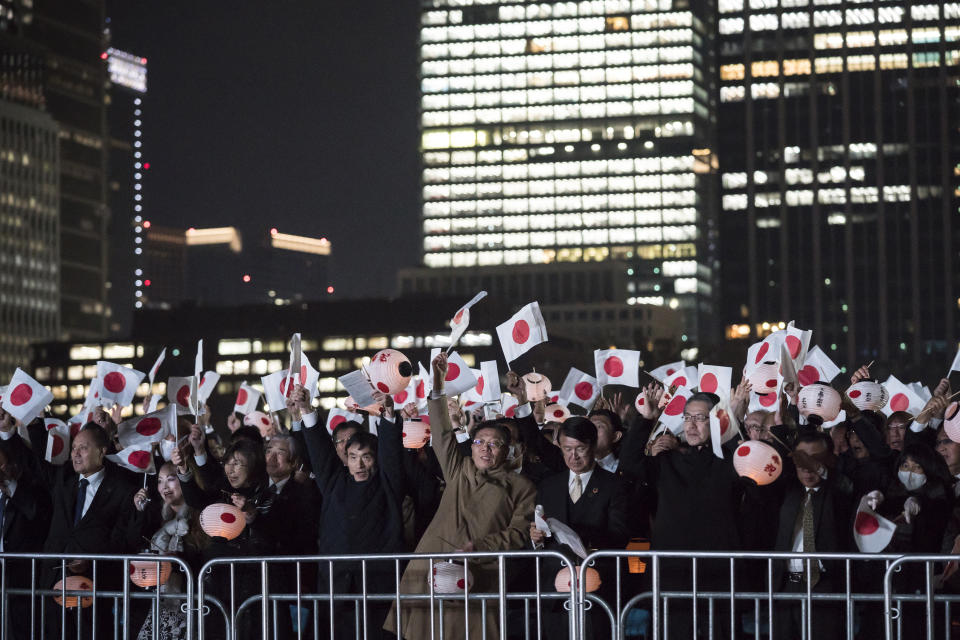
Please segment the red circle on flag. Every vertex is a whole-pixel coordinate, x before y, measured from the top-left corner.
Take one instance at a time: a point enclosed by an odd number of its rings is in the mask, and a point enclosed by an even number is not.
[[[205,382],[206,378],[206,377],[205,373],[201,378],[199,384],[199,386],[203,386]]]
[[[749,445],[745,444],[740,446],[737,450],[737,455],[741,457],[747,457],[750,453],[750,449]]]
[[[397,404],[404,404],[408,396],[408,391],[404,390],[393,396],[394,402]]]
[[[555,418],[560,418],[564,416],[564,411],[560,409],[556,409],[553,414]]]
[[[721,436],[725,434],[729,428],[730,424],[730,419],[728,414],[722,410],[718,410],[718,416]]]
[[[246,404],[248,398],[248,394],[245,389],[241,388],[238,393],[236,401],[236,405],[242,405]]]
[[[759,349],[755,359],[755,364],[759,364],[763,359],[769,350],[769,343],[764,342]]]
[[[122,373],[114,371],[106,374],[103,379],[103,387],[112,393],[119,393],[123,391],[126,385],[126,379]]]
[[[10,392],[9,395],[10,402],[15,406],[20,406],[30,401],[34,392],[29,385],[25,383],[21,383]]]
[[[675,387],[687,386],[687,380],[685,376],[679,376],[671,382]]]
[[[335,428],[340,424],[346,421],[345,417],[341,415],[336,415],[330,419],[329,428],[331,431]]]
[[[448,363],[448,370],[445,377],[445,381],[450,381],[454,380],[458,378],[460,374],[460,368],[457,364],[453,363]]]
[[[713,373],[706,373],[700,380],[699,388],[701,392],[716,393],[718,386],[718,381],[716,377]]]
[[[858,398],[863,394],[860,390],[853,390],[849,392],[848,391],[848,396],[853,399]]]
[[[582,400],[588,400],[594,395],[594,389],[591,383],[586,381],[582,381],[575,386],[575,393],[578,398]]]
[[[510,418],[514,417],[515,413],[516,406],[512,406],[507,409],[507,410],[504,415]]]
[[[176,400],[178,404],[182,406],[187,407],[189,402],[190,396],[190,390],[189,385],[184,385],[176,392]]]
[[[382,382],[377,382],[377,387],[380,391],[384,393],[388,393],[389,392],[389,388],[386,384]]]
[[[519,344],[523,344],[530,338],[530,329],[529,325],[525,320],[521,319],[516,322],[512,330],[512,337],[515,343]]]
[[[759,403],[764,406],[767,407],[771,406],[775,404],[777,400],[777,395],[772,393],[760,395],[759,394],[758,399]]]
[[[668,368],[666,372],[667,376],[672,376],[675,372],[676,374],[676,370],[671,368]]]
[[[765,382],[765,383],[767,387],[772,388],[776,388],[777,384],[777,380],[775,379],[770,379]]]
[[[150,453],[146,451],[134,451],[128,455],[128,462],[132,465],[140,469],[147,469],[150,463]]]
[[[861,535],[869,535],[875,533],[880,527],[879,522],[875,516],[865,512],[858,512],[855,521],[855,531]]]
[[[456,314],[453,319],[454,324],[459,324],[461,321],[463,317],[465,309],[460,309]]]
[[[137,433],[146,436],[151,436],[159,432],[162,427],[162,423],[161,420],[155,417],[147,417],[138,422],[135,429]]]
[[[623,375],[624,371],[624,366],[622,360],[616,356],[609,356],[604,363],[604,372],[611,377],[619,377]]]
[[[819,372],[813,365],[805,365],[798,373],[798,378],[801,385],[805,386],[819,381]]]
[[[300,385],[306,385],[307,377],[307,368],[306,364],[302,364],[300,372]]]
[[[800,351],[802,345],[800,339],[793,335],[788,335],[785,340],[785,343],[788,349],[791,358],[798,358]]]
[[[220,519],[224,522],[230,524],[234,523],[236,521],[236,517],[233,513],[225,512],[220,514]]]
[[[906,411],[909,407],[909,399],[904,393],[898,393],[893,396],[890,401],[890,407],[892,411]]]
[[[64,444],[62,438],[59,436],[53,433],[49,434],[52,439],[52,457],[56,457],[60,455],[64,448]]]
[[[416,394],[418,398],[425,398],[425,382],[422,380],[418,382],[416,389]]]
[[[484,388],[485,385],[484,380],[482,375],[478,378],[478,382],[476,386],[476,393],[480,394],[482,395]]]
[[[665,414],[673,416],[679,415],[683,412],[686,402],[686,397],[679,395],[673,398],[668,404],[664,410]]]

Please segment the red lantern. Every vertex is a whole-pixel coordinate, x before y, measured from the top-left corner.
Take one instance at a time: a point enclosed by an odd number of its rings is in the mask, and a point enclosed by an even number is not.
[[[58,581],[54,586],[54,590],[60,590],[65,588],[68,591],[92,591],[92,579],[82,576],[69,576],[64,580]],[[79,600],[80,608],[86,608],[92,605],[93,597],[65,596],[66,603],[59,595],[54,597],[55,602],[67,608],[76,608]]]
[[[375,354],[366,369],[374,388],[386,394],[396,394],[404,390],[408,385],[413,374],[413,368],[408,358],[399,351],[392,349],[384,349]]]
[[[460,594],[464,593],[466,587],[472,589],[474,583],[474,579],[472,573],[463,564],[454,562],[443,561],[433,563],[433,571],[432,580],[434,593],[443,594]]]
[[[569,567],[564,566],[558,573],[555,579],[555,591],[563,593],[569,593],[574,586],[574,580],[571,580]],[[585,591],[589,593],[595,592],[601,585],[601,580],[598,572],[593,567],[588,567],[585,576]],[[576,566],[574,570],[578,577],[580,572],[580,567]]]
[[[169,578],[172,568],[170,562],[164,561],[137,560],[130,562],[130,578],[132,582],[138,586],[146,588],[165,584]]]
[[[772,483],[780,476],[782,469],[782,460],[780,455],[772,446],[760,441],[745,441],[736,450],[733,457],[733,464],[738,475],[752,479],[760,486]]]
[[[214,503],[205,508],[201,513],[199,519],[202,530],[210,537],[220,537],[231,540],[239,536],[245,527],[245,517],[242,511],[235,506],[222,503]]]
[[[523,376],[526,388],[527,399],[532,402],[548,398],[552,388],[551,381],[545,376],[534,371]]]

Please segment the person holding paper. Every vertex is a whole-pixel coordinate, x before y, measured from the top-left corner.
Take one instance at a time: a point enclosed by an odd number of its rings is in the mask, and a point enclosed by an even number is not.
[[[456,439],[449,417],[444,387],[447,370],[447,356],[441,353],[432,360],[433,387],[429,402],[429,414],[433,436],[433,446],[442,468],[446,486],[439,508],[417,547],[416,553],[433,553],[510,550],[523,548],[529,542],[528,523],[533,517],[536,489],[529,480],[511,471],[505,463],[511,440],[510,430],[499,420],[483,421],[471,429],[471,455],[468,459],[458,453]],[[432,615],[437,629],[442,625],[443,637],[453,640],[466,637],[465,625],[469,622],[469,638],[481,638],[483,621],[479,603],[473,603],[465,615],[462,600],[446,600],[441,624],[437,604],[419,600],[402,603],[402,629],[396,629],[395,609],[391,609],[384,628],[409,640],[419,640],[430,635]],[[406,568],[400,586],[401,594],[424,594],[429,592],[429,560],[414,560]],[[497,561],[478,561],[469,562],[468,568],[475,579],[471,591],[488,593],[497,591]],[[486,609],[487,638],[499,636],[498,607],[492,602]]]

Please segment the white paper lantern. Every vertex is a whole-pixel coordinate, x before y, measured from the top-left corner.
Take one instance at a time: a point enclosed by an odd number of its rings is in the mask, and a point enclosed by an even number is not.
[[[75,576],[69,576],[64,580],[58,581],[54,586],[54,590],[58,591],[65,588],[68,591],[92,591],[92,580],[86,577],[73,575]],[[86,608],[92,605],[93,597],[82,597],[67,595],[65,604],[61,597],[58,595],[53,598],[57,604],[65,606],[67,608],[76,608],[79,600],[80,608]]]
[[[222,503],[214,503],[205,508],[201,513],[199,519],[202,530],[210,537],[222,537],[229,540],[236,538],[244,530],[246,522],[243,512],[235,506]]]
[[[441,561],[433,563],[433,573],[432,577],[434,593],[441,594],[463,594],[466,588],[473,589],[474,579],[472,573],[460,563],[447,561]]]
[[[552,388],[551,381],[545,376],[536,372],[532,372],[522,376],[526,387],[527,399],[532,402],[548,398]]]
[[[351,396],[347,396],[344,400],[344,407],[349,411],[365,411],[378,417],[383,412],[383,406],[379,403],[374,403],[365,407],[361,407],[355,402]]]
[[[130,578],[133,583],[141,587],[151,587],[165,584],[169,578],[172,568],[170,562],[164,561],[137,560],[130,562]],[[159,576],[158,573],[158,564],[159,566]]]
[[[733,457],[733,464],[738,475],[752,479],[759,485],[763,486],[772,483],[780,476],[782,469],[782,459],[778,452],[770,445],[760,441],[745,441],[737,448]]]
[[[384,349],[375,354],[366,369],[370,377],[371,384],[379,391],[389,394],[397,394],[407,388],[413,374],[413,368],[411,363],[405,355],[395,349]]]
[[[946,434],[952,441],[960,443],[960,404],[957,402],[952,402],[947,408],[944,415],[943,427]]]
[[[276,431],[271,417],[266,413],[259,411],[254,411],[249,414],[245,415],[243,419],[243,423],[248,426],[253,426],[257,428],[263,437],[267,437],[273,435]],[[278,406],[277,410],[281,409]]]
[[[567,420],[571,414],[568,408],[559,404],[551,404],[546,407],[544,415],[546,422],[557,422],[561,423]]]
[[[764,362],[756,367],[749,377],[749,381],[752,386],[751,390],[755,393],[762,395],[775,392],[777,387],[778,373],[778,366],[776,362]]]
[[[569,593],[573,587],[574,580],[571,580],[569,567],[564,566],[556,575],[554,584],[556,592]],[[588,567],[585,576],[585,591],[589,593],[595,592],[602,584],[599,573],[593,567]],[[580,567],[576,566],[574,570],[578,577],[580,572]]]
[[[405,420],[403,424],[403,430],[402,435],[404,448],[409,449],[420,449],[429,441],[431,432],[428,424],[421,421],[409,420]]]
[[[820,416],[824,422],[833,422],[839,414],[841,405],[841,397],[838,391],[826,384],[814,383],[802,388],[799,393],[797,402],[800,415],[806,417],[810,415]]]
[[[847,391],[847,395],[858,409],[865,410],[879,411],[886,406],[889,396],[885,387],[878,382],[867,380],[863,380],[851,386]]]

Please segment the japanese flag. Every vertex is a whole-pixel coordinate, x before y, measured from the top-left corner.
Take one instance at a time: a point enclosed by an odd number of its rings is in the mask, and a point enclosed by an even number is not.
[[[950,368],[950,372],[955,371],[960,371],[960,349],[958,349],[957,353],[954,358]],[[949,371],[948,376],[949,378]]]
[[[478,382],[476,377],[470,368],[458,353],[455,351],[450,353],[448,360],[448,369],[445,377],[444,386],[445,394],[448,396],[458,395],[469,389],[474,388]]]
[[[404,407],[405,405],[416,401],[416,389],[417,381],[415,377],[411,377],[410,381],[405,389],[391,396],[395,406],[398,410]]]
[[[517,408],[519,404],[518,398],[508,393],[502,394],[501,405],[502,412],[505,417],[512,418],[514,417]]]
[[[197,351],[195,359],[195,369],[194,373],[195,377],[199,380],[201,376],[203,369],[203,338],[198,341]]]
[[[77,434],[85,424],[93,420],[94,415],[92,410],[84,409],[80,413],[68,419],[67,424],[69,430],[69,434],[71,438]]]
[[[53,399],[53,395],[50,391],[21,369],[17,368],[8,386],[1,405],[3,409],[24,425],[26,425],[43,412],[45,408]]]
[[[139,384],[146,375],[129,367],[127,367],[104,361],[97,361],[97,377],[100,381],[100,402],[115,403],[123,408],[132,404]]]
[[[281,370],[260,378],[263,386],[265,402],[269,407],[270,411],[283,411],[286,407],[286,398],[292,394],[295,380],[288,380],[287,374],[287,370]]]
[[[548,338],[544,320],[538,304],[535,300],[523,307],[506,322],[497,327],[497,333],[506,360],[508,365],[534,346],[547,341]]]
[[[865,495],[861,500],[858,508],[853,528],[854,539],[859,550],[864,553],[878,553],[883,551],[891,541],[896,528],[895,524],[879,515],[867,504],[868,499]]]
[[[246,415],[256,410],[260,401],[262,394],[245,382],[242,382],[235,401],[234,412]]]
[[[177,410],[173,404],[169,404],[162,410],[127,420],[119,424],[117,428],[117,435],[121,446],[126,447],[136,446],[141,448],[150,449],[149,445],[154,442],[158,442],[168,435],[177,435]]]
[[[639,387],[639,370],[640,352],[635,350],[617,349],[609,349],[607,350],[595,350],[594,356],[596,376],[601,387],[611,384],[616,384],[634,387]]]
[[[664,382],[678,372],[684,369],[686,365],[683,360],[663,365],[649,372],[652,377],[660,382]]]
[[[746,363],[744,369],[744,376],[749,377],[757,366],[764,362],[775,361],[779,363],[781,356],[781,347],[784,343],[787,334],[786,331],[777,331],[768,335],[762,342],[756,343],[749,348]]]
[[[70,427],[66,424],[59,420],[49,418],[44,420],[44,424],[47,431],[47,444],[45,456],[46,461],[59,466],[69,460],[71,436]]]
[[[460,395],[460,399],[465,409],[472,411],[478,405],[482,404],[482,389],[484,385],[482,378],[482,372],[478,369],[470,369],[477,382],[474,387],[465,391]]]
[[[802,386],[806,386],[815,382],[823,382],[828,384],[840,373],[840,369],[834,363],[819,347],[815,346],[809,350],[802,366],[797,371],[799,381]]]
[[[167,386],[167,398],[170,403],[176,406],[178,415],[189,415],[194,414],[198,386],[196,377],[192,376],[188,377],[172,377],[168,379]]]
[[[711,443],[712,449],[715,456],[722,459],[723,457],[722,445],[726,442],[734,437],[739,431],[736,419],[726,408],[722,407],[718,404],[711,409],[709,416],[710,423]]]
[[[334,429],[340,424],[344,422],[351,422],[362,423],[363,418],[360,414],[333,407],[330,410],[327,416],[326,425],[327,431],[332,434]]]
[[[319,395],[318,383],[319,377],[319,372],[313,368],[305,353],[301,351],[300,356],[300,363],[299,379],[295,374],[294,380],[306,389],[311,399]]]
[[[765,394],[761,394],[751,391],[748,412],[759,411],[776,412],[779,406],[780,396],[782,390],[784,379],[778,372],[776,388],[773,392]]]
[[[690,390],[682,386],[677,388],[671,397],[668,391],[664,393],[664,399],[666,402],[660,417],[660,422],[675,435],[679,437],[683,431],[683,415],[685,406],[687,401],[692,394]]]
[[[219,381],[220,375],[213,371],[206,371],[201,378],[198,387],[198,400],[200,404],[205,404],[214,390],[218,381]]]
[[[600,395],[600,384],[596,378],[576,368],[571,368],[559,392],[557,402],[564,404],[572,403],[583,407],[589,411]]]
[[[450,321],[451,330],[450,339],[450,345],[449,349],[453,349],[468,327],[470,320],[470,308],[487,296],[487,291],[481,291],[476,295],[456,312]]]
[[[426,409],[432,386],[432,375],[422,364],[418,362],[419,374],[416,380],[415,395],[418,408],[422,413]]]
[[[787,327],[783,345],[793,362],[795,367],[800,367],[804,361],[809,347],[812,331],[799,329],[794,326],[794,321],[791,321]]]
[[[728,367],[713,365],[707,365],[702,363],[698,365],[698,379],[699,391],[703,392],[716,394],[720,399],[722,404],[728,404],[730,395],[732,382],[732,368]]]
[[[481,362],[481,373],[477,386],[483,402],[499,402],[501,394],[500,379],[497,362],[494,360]]]
[[[156,473],[152,454],[149,445],[135,445],[125,448],[116,454],[106,456],[106,458],[123,467],[135,472],[152,474]]]
[[[914,390],[902,382],[894,376],[892,374],[883,385],[889,392],[890,398],[887,404],[881,410],[887,417],[896,411],[905,411],[916,417],[920,412],[925,403],[921,397],[916,394]]]
[[[665,385],[667,389],[673,386],[691,389],[698,386],[698,371],[696,367],[691,366],[687,366],[665,379]]]
[[[91,380],[84,403],[84,409],[91,409],[100,406],[100,393],[101,381],[99,377],[98,377]]]
[[[149,372],[148,377],[151,387],[155,379],[155,377],[159,369],[165,358],[166,351],[166,347],[164,347]]]
[[[923,402],[925,405],[932,398],[932,394],[929,388],[925,386],[920,382],[912,382],[907,384],[913,391]]]

